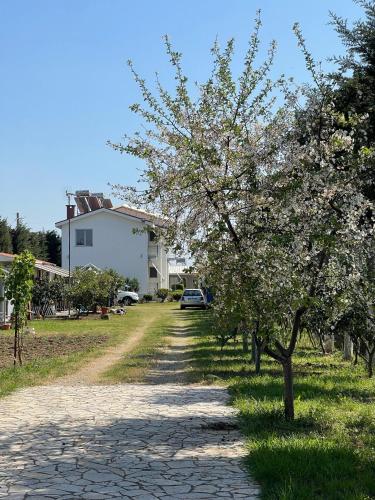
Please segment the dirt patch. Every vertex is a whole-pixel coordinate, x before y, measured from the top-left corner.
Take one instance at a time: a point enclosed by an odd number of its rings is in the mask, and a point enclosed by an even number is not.
[[[149,327],[156,319],[152,316],[144,319],[142,326],[131,331],[129,337],[121,344],[111,347],[105,351],[102,356],[98,357],[86,364],[83,368],[72,374],[61,378],[54,382],[60,385],[89,385],[102,383],[101,377],[111,366],[120,361],[123,355],[133,350],[139,342]]]
[[[107,343],[109,337],[104,335],[92,335],[88,336],[80,335],[75,336],[53,335],[54,336],[31,337],[33,336],[25,337],[23,341],[24,346],[23,351],[23,357],[24,363],[30,362],[39,359],[43,359],[60,356],[65,356],[77,352],[85,351],[92,348],[101,346]],[[0,368],[6,368],[13,365],[13,338],[10,336],[3,336],[1,339],[0,352]]]

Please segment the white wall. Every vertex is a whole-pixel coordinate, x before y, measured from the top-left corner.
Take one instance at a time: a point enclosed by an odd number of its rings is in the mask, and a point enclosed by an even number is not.
[[[151,242],[149,244],[148,251],[150,259],[149,265],[151,266],[154,264],[158,271],[158,274],[156,278],[149,278],[148,285],[148,293],[154,294],[158,288],[168,288],[168,283],[169,279],[168,272],[168,268],[167,251],[162,240]]]
[[[10,317],[13,311],[13,306],[10,301],[5,298],[5,292],[4,285],[2,281],[0,281],[0,297],[4,297],[4,300],[0,301],[0,324],[4,322],[10,321]]]
[[[107,268],[112,268],[122,275],[128,277],[136,277],[139,281],[141,294],[146,293],[148,288],[148,232],[133,234],[133,228],[141,229],[144,227],[142,222],[130,217],[114,214],[108,211],[101,211],[90,215],[75,218],[71,220],[71,269],[91,263],[102,269]],[[75,229],[93,229],[93,247],[76,246]],[[68,224],[63,224],[62,229],[62,267],[68,270]]]

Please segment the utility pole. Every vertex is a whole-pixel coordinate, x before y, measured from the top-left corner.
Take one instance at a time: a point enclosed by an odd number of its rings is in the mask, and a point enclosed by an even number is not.
[[[74,205],[71,204],[71,196],[75,195],[66,191],[66,195],[68,200],[68,204],[66,205],[67,209],[68,227],[68,284],[70,290],[71,284],[71,218],[74,217]],[[70,318],[70,302],[69,300],[68,309],[68,315]]]

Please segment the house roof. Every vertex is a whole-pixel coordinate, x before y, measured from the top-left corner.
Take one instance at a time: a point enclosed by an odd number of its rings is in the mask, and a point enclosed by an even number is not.
[[[3,252],[0,252],[0,263],[1,261],[6,262],[11,262],[13,260],[14,256],[15,255]]]
[[[35,268],[41,270],[57,275],[65,277],[69,277],[69,271],[54,264],[49,262],[37,259],[35,261]],[[16,255],[2,252],[0,252],[0,262],[12,262]]]
[[[160,215],[149,212],[125,205],[121,205],[112,209],[112,210],[126,214],[130,216],[140,218],[143,220],[154,223],[165,224],[166,221]]]
[[[97,266],[95,264],[89,263],[83,266],[80,266],[84,269],[98,271],[98,272],[102,270]]]
[[[41,270],[60,276],[65,277],[69,277],[69,271],[56,265],[52,263],[46,262],[47,261],[36,260],[35,263],[35,268]]]
[[[91,216],[98,213],[109,213],[121,216],[131,217],[139,221],[146,222],[159,226],[165,226],[166,220],[161,217],[157,215],[125,205],[121,205],[121,206],[109,209],[103,207],[95,210],[77,215],[70,220],[73,221],[79,218],[83,218]],[[68,223],[69,219],[65,219],[55,223],[55,227],[60,227]]]

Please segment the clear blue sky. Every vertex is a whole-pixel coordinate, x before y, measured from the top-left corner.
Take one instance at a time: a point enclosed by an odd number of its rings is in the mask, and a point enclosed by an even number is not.
[[[171,81],[161,39],[164,33],[170,34],[176,48],[184,53],[186,73],[195,81],[207,77],[210,59],[209,50],[216,35],[223,44],[228,37],[235,37],[238,53],[234,70],[238,69],[252,27],[256,9],[261,7],[263,20],[262,38],[265,44],[275,37],[279,45],[275,70],[305,81],[308,77],[290,27],[296,21],[300,22],[309,47],[316,58],[322,60],[343,50],[336,35],[328,24],[328,11],[332,10],[351,20],[356,19],[362,11],[350,0],[137,0],[0,0],[0,215],[13,225],[17,210],[32,229],[51,229],[65,214],[65,190],[88,189],[110,193],[109,182],[127,184],[136,182],[140,165],[134,158],[122,156],[105,145],[107,140],[118,141],[125,132],[130,133],[136,129],[137,123],[128,109],[129,105],[138,100],[138,93],[125,62],[131,58],[140,72],[149,80],[157,70],[166,84]]]

